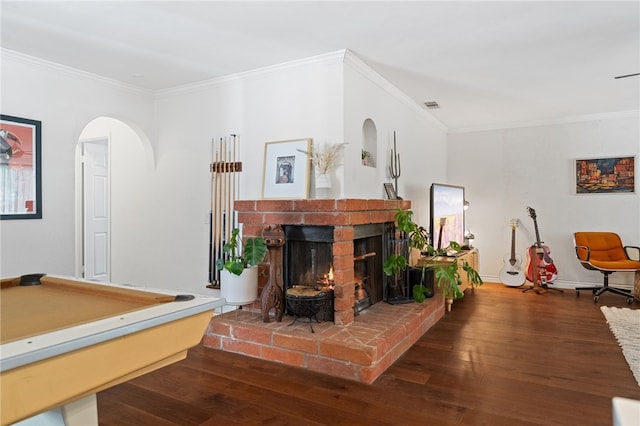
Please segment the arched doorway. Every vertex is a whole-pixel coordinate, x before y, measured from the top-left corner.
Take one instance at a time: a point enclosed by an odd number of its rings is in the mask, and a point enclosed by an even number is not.
[[[136,126],[111,117],[99,117],[88,123],[81,132],[76,147],[76,276],[95,281],[112,281],[114,269],[119,263],[118,258],[111,255],[119,251],[113,249],[121,244],[127,229],[126,220],[136,220],[126,211],[129,204],[127,200],[131,198],[128,188],[139,179],[140,173],[153,167],[153,155],[149,141],[145,134]]]

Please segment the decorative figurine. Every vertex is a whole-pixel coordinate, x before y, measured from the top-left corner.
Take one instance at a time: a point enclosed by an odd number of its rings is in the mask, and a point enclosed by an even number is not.
[[[276,322],[281,322],[283,317],[285,301],[283,287],[283,247],[285,243],[284,231],[280,225],[269,225],[263,230],[262,235],[269,251],[269,279],[261,294],[261,309],[264,323],[270,322],[269,313],[273,307],[275,310]]]

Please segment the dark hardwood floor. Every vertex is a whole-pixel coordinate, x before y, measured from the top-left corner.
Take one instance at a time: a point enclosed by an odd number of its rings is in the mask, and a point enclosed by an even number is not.
[[[596,305],[586,291],[579,298],[570,290],[539,295],[498,284],[488,283],[454,303],[453,311],[447,314],[371,386],[283,365],[200,347],[191,350],[188,359],[97,394],[100,425],[203,425],[224,424],[309,425],[608,425],[612,423],[611,398],[615,396],[640,399],[640,390],[599,308],[603,306],[629,307],[623,297],[606,292]],[[640,302],[635,301],[630,307],[640,309]]]

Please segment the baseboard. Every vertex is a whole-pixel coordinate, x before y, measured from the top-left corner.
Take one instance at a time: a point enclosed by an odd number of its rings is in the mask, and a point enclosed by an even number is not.
[[[555,288],[564,289],[574,289],[578,287],[589,287],[587,286],[599,287],[603,285],[602,281],[591,282],[581,281],[580,282],[564,280],[556,280],[552,283],[548,283]],[[500,276],[486,275],[480,275],[484,282],[490,282],[501,283],[499,277]],[[631,290],[633,289],[633,284],[611,283],[608,284],[612,287]],[[523,285],[529,285],[532,283],[528,281]]]

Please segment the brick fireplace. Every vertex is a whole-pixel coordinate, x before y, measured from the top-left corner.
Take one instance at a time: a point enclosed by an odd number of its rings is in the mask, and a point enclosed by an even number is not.
[[[393,223],[395,213],[397,208],[410,209],[411,201],[395,200],[361,199],[322,199],[320,200],[272,200],[236,201],[235,208],[238,213],[238,221],[243,224],[243,233],[245,237],[260,236],[265,224],[275,224],[285,226],[295,226],[314,227],[332,232],[332,253],[334,306],[334,321],[336,325],[346,326],[353,323],[355,314],[354,307],[355,303],[356,278],[354,274],[354,240],[362,227],[366,225]],[[382,258],[383,253],[377,253],[378,258]]]
[[[364,229],[371,230],[371,225],[392,223],[397,208],[410,209],[410,201],[369,199],[323,199],[319,200],[243,200],[234,202],[239,222],[243,224],[243,237],[261,236],[265,224],[276,224],[287,226],[322,227],[331,229],[334,306],[334,320],[313,325],[315,332],[311,333],[309,323],[301,321],[293,323],[291,317],[285,314],[282,322],[263,323],[258,302],[237,311],[213,316],[203,342],[205,346],[287,364],[362,382],[371,383],[381,374],[444,315],[444,300],[440,293],[421,304],[391,305],[387,303],[377,303],[356,315],[356,287],[358,279],[354,266],[361,255],[358,240]],[[267,283],[268,275],[268,262],[261,265],[260,290]]]

